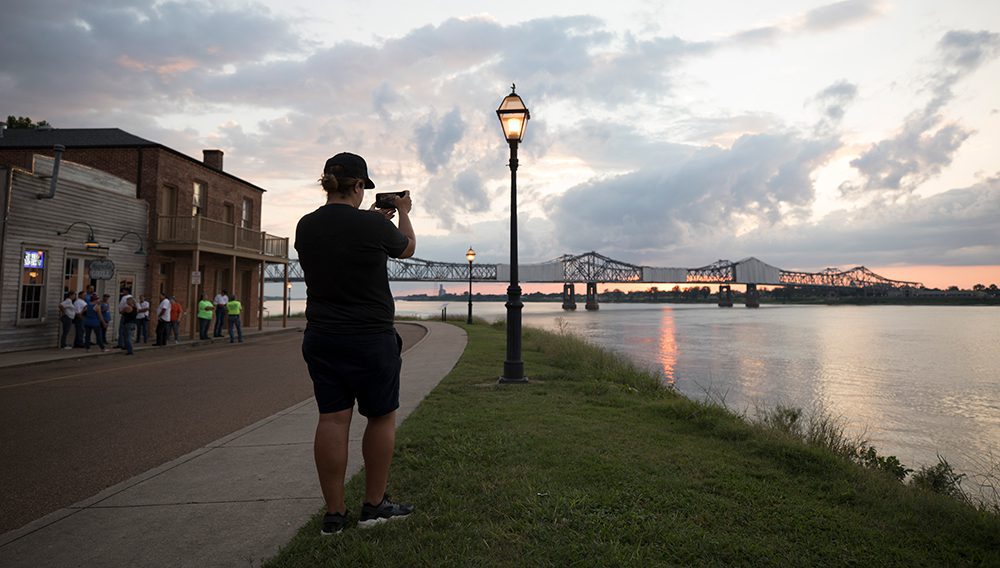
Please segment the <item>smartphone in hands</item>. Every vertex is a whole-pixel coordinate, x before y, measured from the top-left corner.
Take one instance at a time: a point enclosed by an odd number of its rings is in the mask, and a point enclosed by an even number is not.
[[[403,198],[409,193],[408,189],[403,191],[380,193],[376,193],[375,207],[379,209],[395,209],[394,200],[395,197]]]

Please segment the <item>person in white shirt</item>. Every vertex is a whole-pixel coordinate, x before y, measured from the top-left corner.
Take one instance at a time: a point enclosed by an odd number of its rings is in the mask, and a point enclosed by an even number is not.
[[[118,307],[118,313],[122,315],[124,309],[129,306],[128,301],[129,299],[133,299],[130,289],[122,287],[121,295]],[[125,327],[122,323],[121,318],[119,318],[119,329],[117,343],[117,348],[126,350]]]
[[[75,331],[74,348],[84,348],[84,327],[83,314],[87,306],[87,302],[84,300],[85,292],[79,290],[74,301],[75,312],[74,321]]]
[[[214,329],[214,337],[223,337],[223,330],[227,320],[227,306],[229,302],[228,291],[223,289],[221,293],[216,295],[213,300],[216,311],[216,319]]]
[[[137,304],[136,327],[136,343],[148,343],[148,328],[150,304],[147,297],[141,294],[140,300]]]
[[[171,316],[171,305],[166,293],[160,291],[160,302],[157,311],[156,341],[153,345],[162,346],[167,344],[167,336],[170,326]]]
[[[70,350],[74,347],[66,342],[71,328],[73,327],[77,312],[75,305],[76,293],[71,291],[65,294],[64,299],[60,304],[60,319],[61,325],[60,348]]]

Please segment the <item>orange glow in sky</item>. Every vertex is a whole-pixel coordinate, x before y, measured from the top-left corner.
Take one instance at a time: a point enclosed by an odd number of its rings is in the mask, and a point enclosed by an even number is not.
[[[978,266],[906,266],[868,267],[874,272],[885,277],[897,280],[914,281],[922,282],[925,287],[945,289],[950,286],[955,285],[962,289],[970,289],[976,284],[988,285],[993,284],[1000,286],[1000,265],[980,265]]]
[[[978,266],[904,266],[868,267],[874,272],[889,279],[922,282],[926,287],[944,289],[955,284],[963,289],[970,289],[976,284],[990,285],[995,284],[1000,285],[1000,265],[980,265]],[[682,289],[688,286],[683,284],[644,284],[598,283],[599,292],[617,289],[625,292],[646,290],[653,286],[665,291],[672,289],[676,285],[680,285]],[[550,293],[561,292],[562,284],[521,283],[522,294],[537,292]],[[507,283],[475,283],[473,293],[494,294],[506,294]],[[445,289],[451,293],[464,293],[468,288],[458,283],[444,283]],[[425,290],[406,292],[404,294],[423,292],[432,295],[437,293],[437,284],[433,284]],[[578,284],[575,291],[578,298],[586,292],[585,284]],[[715,285],[709,285],[714,293],[717,289]]]

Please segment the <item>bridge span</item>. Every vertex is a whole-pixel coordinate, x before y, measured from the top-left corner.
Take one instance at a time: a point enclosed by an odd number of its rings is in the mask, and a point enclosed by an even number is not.
[[[860,266],[848,269],[828,268],[816,273],[784,270],[752,257],[736,261],[720,260],[705,266],[693,268],[641,266],[613,259],[592,251],[578,255],[564,255],[550,261],[519,266],[519,282],[563,284],[563,308],[576,309],[574,283],[586,283],[586,309],[597,309],[597,283],[715,284],[719,286],[719,306],[732,306],[732,285],[746,285],[746,305],[753,308],[760,304],[757,285],[806,287],[839,289],[867,289],[877,291],[896,289],[923,288],[921,283],[889,279]],[[407,259],[390,259],[386,267],[391,281],[437,282],[467,282],[471,279],[469,263],[453,263],[411,258]],[[471,280],[478,282],[507,282],[510,276],[510,264],[472,264]],[[268,265],[265,274],[266,282],[304,282],[304,276],[297,260],[292,260],[286,265]]]

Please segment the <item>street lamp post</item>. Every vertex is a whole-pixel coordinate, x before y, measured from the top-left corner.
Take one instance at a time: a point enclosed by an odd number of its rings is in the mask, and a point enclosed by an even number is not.
[[[512,84],[512,92],[504,98],[496,112],[501,123],[505,137],[510,147],[511,193],[511,206],[510,283],[507,290],[507,336],[506,357],[503,368],[503,374],[499,379],[500,384],[529,382],[524,373],[524,365],[521,359],[521,314],[523,307],[518,279],[516,184],[516,173],[518,165],[517,148],[523,137],[527,122],[530,117],[528,110]]]
[[[473,264],[476,254],[471,245],[466,254],[466,257],[469,263],[469,281],[468,304],[468,311],[467,324],[472,324],[472,288],[473,268]]]

